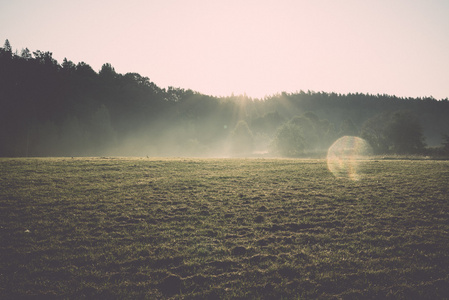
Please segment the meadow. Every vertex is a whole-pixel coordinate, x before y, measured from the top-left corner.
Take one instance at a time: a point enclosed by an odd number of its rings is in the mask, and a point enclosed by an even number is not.
[[[449,161],[425,160],[370,160],[364,166],[364,177],[357,181],[334,177],[327,168],[326,161],[318,159],[192,159],[100,158],[0,158],[0,298],[91,299],[358,299],[386,298],[399,299],[447,299],[449,292]]]

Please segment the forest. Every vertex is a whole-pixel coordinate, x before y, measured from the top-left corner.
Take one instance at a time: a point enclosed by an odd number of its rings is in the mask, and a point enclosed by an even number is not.
[[[232,95],[225,97],[206,95],[187,89],[174,87],[160,88],[148,78],[137,73],[118,74],[110,63],[105,63],[97,73],[85,62],[74,63],[66,58],[60,63],[53,58],[51,52],[37,50],[32,52],[27,48],[14,52],[7,39],[0,51],[0,157],[61,156],[160,156],[225,157],[279,156],[288,157],[319,157],[324,155],[332,143],[340,137],[348,135],[361,137],[370,143],[375,154],[405,154],[439,156],[449,156],[449,99],[421,98],[402,98],[390,95],[352,93],[344,94],[300,90],[294,93],[282,92],[256,99],[243,95]]]

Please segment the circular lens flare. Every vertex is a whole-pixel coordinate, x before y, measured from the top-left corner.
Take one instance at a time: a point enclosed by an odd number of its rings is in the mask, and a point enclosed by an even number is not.
[[[327,162],[328,168],[336,178],[346,178],[352,180],[360,180],[363,176],[363,163],[367,161],[372,154],[372,148],[364,139],[353,136],[345,136],[338,139],[329,149],[327,155]]]

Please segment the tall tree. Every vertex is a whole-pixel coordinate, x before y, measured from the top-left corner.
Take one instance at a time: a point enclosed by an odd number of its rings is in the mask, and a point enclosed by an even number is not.
[[[3,50],[12,54],[12,49],[10,43],[8,39],[6,39],[4,43],[3,49],[5,49]]]
[[[422,152],[425,146],[421,125],[418,118],[408,111],[400,111],[393,113],[383,113],[375,116],[367,120],[364,124],[362,130],[362,138],[366,139],[373,148],[374,152],[378,154],[386,153],[409,154]]]
[[[52,56],[52,52],[47,51],[43,52],[45,51],[36,50],[38,51],[33,52],[34,57],[36,61],[37,61],[41,64],[50,67],[59,67],[58,63]]]
[[[12,56],[12,50],[8,39],[6,39],[4,44],[3,48],[0,48],[0,59],[10,59]]]
[[[274,151],[278,153],[283,156],[292,157],[299,156],[303,154],[306,147],[306,143],[301,128],[296,124],[291,122],[287,122],[279,128],[273,141],[273,145]]]
[[[23,49],[21,51],[21,57],[26,60],[28,60],[32,59],[32,56],[31,51],[27,48]]]
[[[371,146],[375,154],[384,154],[389,152],[389,143],[386,137],[385,133],[386,129],[386,125],[389,121],[389,113],[382,113],[370,118],[364,122],[361,131],[361,137],[367,141]]]
[[[71,61],[66,58],[64,58],[63,61],[62,65],[61,63],[62,69],[65,73],[72,73],[76,71],[76,65]]]
[[[103,64],[101,69],[99,72],[100,77],[104,80],[112,80],[116,78],[117,76],[117,72],[116,74],[115,70],[110,63],[106,63],[104,64]]]
[[[301,129],[302,135],[304,139],[305,145],[305,150],[316,151],[320,147],[321,141],[324,137],[324,134],[321,129],[320,119],[315,113],[311,112],[307,112],[302,115],[298,117],[298,116],[290,120],[291,123],[297,125]]]

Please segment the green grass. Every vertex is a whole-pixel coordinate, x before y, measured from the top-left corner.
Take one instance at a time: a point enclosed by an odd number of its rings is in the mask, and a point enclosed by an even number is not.
[[[366,177],[358,181],[334,178],[327,169],[325,160],[249,159],[75,159],[37,159],[0,159],[0,299],[35,297],[53,298],[138,299],[145,298],[218,299],[258,298],[263,299],[370,298],[437,299],[449,296],[449,161],[416,160],[372,161],[365,166]]]

